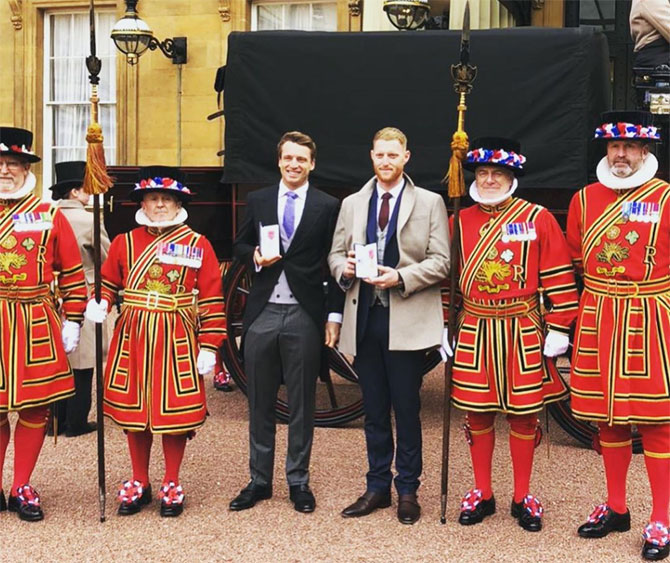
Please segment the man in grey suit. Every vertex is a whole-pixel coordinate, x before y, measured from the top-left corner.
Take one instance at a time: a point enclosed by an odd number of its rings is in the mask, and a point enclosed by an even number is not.
[[[308,135],[295,131],[283,135],[278,145],[278,165],[281,175],[280,184],[249,193],[245,218],[236,236],[233,253],[255,272],[243,319],[243,347],[248,384],[251,481],[228,506],[234,511],[249,509],[259,501],[271,497],[275,440],[275,402],[281,381],[286,384],[289,408],[288,449],[286,461],[286,475],[294,508],[300,512],[313,512],[316,502],[309,486],[309,465],[313,435],[316,379],[321,368],[323,343],[333,347],[339,336],[343,295],[328,273],[326,258],[330,248],[339,205],[338,200],[312,187],[309,182],[309,174],[315,167],[316,145]],[[279,239],[279,253],[271,256],[261,243]],[[327,302],[323,283],[329,280],[331,288],[328,292],[328,321],[324,324]]]
[[[392,464],[395,452],[396,469],[395,485],[399,496],[397,515],[400,522],[411,525],[421,517],[416,493],[422,468],[422,454],[419,394],[425,350],[441,344],[443,323],[439,284],[448,275],[449,261],[448,226],[446,208],[441,196],[415,186],[403,170],[410,157],[405,135],[397,129],[388,127],[375,133],[371,155],[375,176],[358,192],[346,198],[342,204],[328,261],[332,274],[346,293],[340,350],[355,356],[355,366],[362,391],[365,414],[365,432],[369,466],[365,494],[341,512],[344,517],[364,516],[376,509],[391,506]],[[377,277],[360,279],[356,277],[354,245],[376,243],[378,267]],[[395,451],[390,416],[391,407],[395,413],[397,445]]]

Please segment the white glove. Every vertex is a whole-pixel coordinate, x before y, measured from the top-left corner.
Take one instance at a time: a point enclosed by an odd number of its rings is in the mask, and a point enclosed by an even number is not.
[[[62,328],[62,339],[65,352],[68,354],[74,351],[79,343],[80,335],[80,325],[74,321],[64,320]]]
[[[216,354],[210,350],[202,349],[199,352],[197,359],[197,369],[199,374],[204,375],[212,371],[216,364]]]
[[[569,337],[562,333],[555,331],[549,330],[546,337],[543,352],[546,357],[555,357],[563,354],[568,350],[569,344]]]
[[[99,303],[94,299],[89,300],[86,307],[85,314],[85,318],[95,323],[101,323],[105,321],[107,315],[108,305],[108,301],[103,298]]]
[[[443,363],[445,363],[448,357],[453,357],[453,349],[455,345],[455,342],[450,342],[447,326],[443,330],[442,343],[439,350]]]

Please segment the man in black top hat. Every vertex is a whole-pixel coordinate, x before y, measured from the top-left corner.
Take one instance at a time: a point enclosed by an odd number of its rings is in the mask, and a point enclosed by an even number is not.
[[[23,521],[38,521],[44,517],[37,492],[29,482],[42,447],[48,416],[48,405],[59,399],[65,399],[74,394],[74,383],[67,355],[77,346],[86,298],[85,280],[80,255],[71,251],[76,245],[76,239],[68,222],[59,209],[33,195],[36,179],[29,166],[41,159],[31,151],[32,132],[12,127],[0,127],[0,259],[2,266],[0,273],[0,412],[0,478],[10,434],[7,412],[19,412],[14,435],[14,478],[8,503],[0,485],[0,511],[7,509],[16,512]],[[62,304],[59,311],[56,306],[57,301],[52,288],[57,280]]]
[[[57,183],[51,186],[52,196],[72,227],[79,247],[88,290],[90,296],[94,280],[93,217],[91,211],[86,209],[90,196],[82,189],[86,161],[67,161],[55,164]],[[92,322],[86,319],[82,327],[80,343],[76,350],[68,355],[75,379],[75,396],[63,401],[59,401],[57,409],[59,420],[65,422],[57,428],[59,433],[64,432],[66,436],[72,437],[92,432],[96,429],[96,424],[87,421],[91,405],[91,395],[93,372],[95,361],[95,330]],[[101,246],[101,262],[105,261],[110,243],[109,238],[103,224],[101,226],[100,238]]]
[[[650,560],[665,559],[670,553],[670,299],[670,185],[656,176],[658,163],[649,146],[660,141],[659,130],[653,124],[651,113],[640,111],[613,111],[603,113],[593,139],[607,148],[596,170],[598,181],[583,188],[572,198],[567,219],[567,239],[576,270],[583,275],[584,285],[577,322],[571,368],[571,407],[574,417],[598,423],[599,433],[597,445],[601,451],[607,485],[607,500],[596,508],[577,532],[584,538],[601,538],[614,531],[630,530],[631,518],[626,499],[626,480],[632,456],[631,427],[634,423],[641,436],[651,493],[652,513],[644,530],[643,557]]]

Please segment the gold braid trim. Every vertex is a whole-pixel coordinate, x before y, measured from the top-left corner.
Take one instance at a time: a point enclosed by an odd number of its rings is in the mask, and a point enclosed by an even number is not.
[[[523,440],[535,440],[537,433],[537,431],[532,434],[527,435],[518,433],[510,429],[510,436]]]
[[[600,442],[601,447],[615,448],[631,446],[632,444],[632,440],[630,439],[625,441],[619,442],[607,442],[600,440],[599,444]]]
[[[651,452],[647,450],[644,450],[644,456],[659,459],[670,459],[670,453]]]

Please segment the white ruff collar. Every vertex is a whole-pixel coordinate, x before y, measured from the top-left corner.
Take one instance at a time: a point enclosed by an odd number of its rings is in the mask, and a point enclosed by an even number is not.
[[[9,200],[16,200],[21,199],[25,197],[31,193],[34,189],[37,181],[35,175],[29,171],[24,183],[22,187],[18,190],[14,192],[10,193],[0,193],[0,199]]]
[[[469,189],[469,194],[472,199],[477,203],[485,205],[494,206],[505,201],[513,195],[516,190],[518,186],[518,182],[517,178],[514,178],[511,188],[505,193],[495,198],[487,199],[481,197],[478,192],[476,185],[476,181],[473,181]]]
[[[141,208],[137,210],[135,217],[136,222],[140,225],[149,227],[162,228],[174,226],[184,223],[188,219],[188,214],[185,208],[182,207],[174,219],[167,221],[156,221],[158,222],[151,221]]]
[[[654,154],[649,153],[641,167],[636,172],[629,176],[624,178],[616,176],[612,173],[606,157],[603,157],[597,165],[596,174],[599,182],[609,188],[614,190],[627,189],[638,187],[646,183],[654,177],[658,169],[658,161]]]

